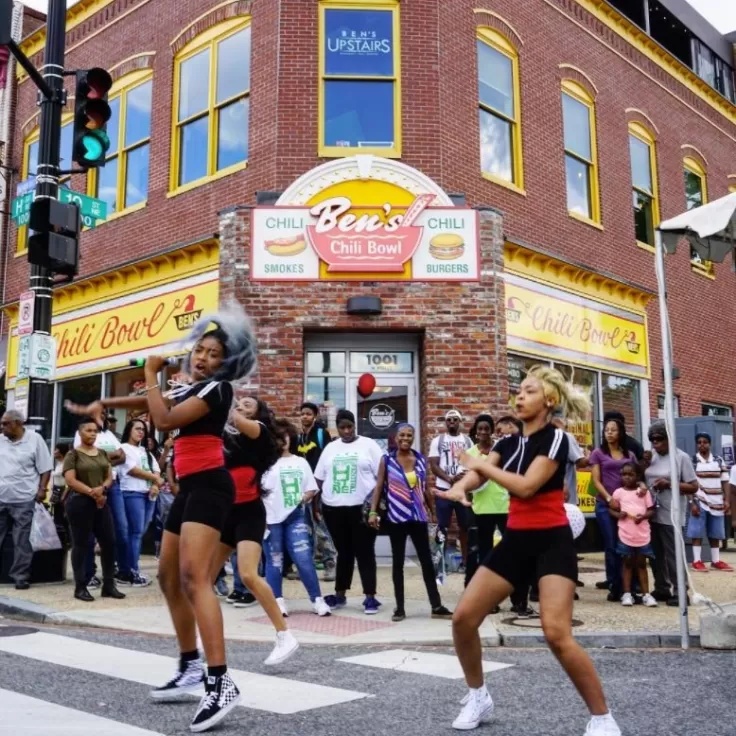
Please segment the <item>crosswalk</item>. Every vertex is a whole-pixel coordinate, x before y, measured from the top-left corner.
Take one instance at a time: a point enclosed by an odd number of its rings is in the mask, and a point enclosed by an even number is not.
[[[88,734],[103,736],[164,736],[186,732],[186,723],[162,727],[160,706],[144,701],[140,708],[150,709],[150,718],[139,718],[133,726],[125,722],[129,710],[114,708],[125,699],[123,685],[107,684],[109,708],[96,709],[94,700],[62,699],[63,704],[49,702],[35,689],[29,694],[11,678],[3,678],[2,671],[10,672],[9,662],[15,670],[31,669],[33,661],[46,672],[59,670],[54,679],[60,687],[49,692],[49,700],[64,692],[61,682],[74,682],[73,670],[143,687],[156,686],[169,679],[177,664],[175,659],[148,651],[44,631],[4,637],[0,625],[0,736],[80,736]],[[346,657],[344,648],[339,652],[320,647],[320,666],[302,664],[299,653],[275,675],[268,675],[231,668],[230,672],[241,692],[240,712],[248,711],[273,716],[299,716],[302,724],[313,713],[345,705],[376,702],[376,696],[385,696],[380,679],[369,673],[392,669],[399,677],[417,675],[435,679],[461,679],[462,673],[454,656],[434,652],[397,649],[373,651]],[[494,673],[512,666],[505,663],[485,661],[484,672]],[[267,734],[280,731],[278,719],[272,727],[258,732]],[[135,702],[141,701],[141,687],[136,687]],[[352,683],[358,683],[360,689],[348,689]],[[84,710],[69,707],[81,703]],[[168,642],[158,645],[163,650],[169,646]],[[140,727],[151,724],[151,730]],[[336,687],[330,682],[349,687]],[[321,681],[309,682],[310,677]]]

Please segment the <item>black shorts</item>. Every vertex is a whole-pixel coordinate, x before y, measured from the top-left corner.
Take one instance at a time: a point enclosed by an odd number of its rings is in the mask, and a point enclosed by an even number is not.
[[[266,511],[262,500],[259,498],[255,500],[243,503],[234,504],[226,518],[221,535],[221,542],[229,547],[236,548],[238,543],[245,541],[251,541],[262,545],[266,527]]]
[[[183,477],[179,481],[179,491],[172,504],[165,525],[165,530],[177,535],[181,534],[181,527],[184,522],[200,523],[221,531],[233,503],[235,492],[234,484],[230,473],[224,468],[204,471]]]
[[[558,575],[574,581],[578,579],[577,555],[571,529],[568,525],[548,529],[532,530],[520,530],[506,529],[501,541],[487,556],[482,564],[512,584],[515,589],[523,589],[546,575]]]

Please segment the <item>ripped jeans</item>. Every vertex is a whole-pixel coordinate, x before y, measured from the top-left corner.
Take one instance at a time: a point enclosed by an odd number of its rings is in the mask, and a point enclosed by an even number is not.
[[[266,557],[266,579],[276,598],[282,597],[282,570],[284,551],[286,549],[297,568],[301,580],[312,602],[322,595],[314,562],[311,535],[306,520],[303,506],[299,506],[280,524],[268,525],[268,531],[263,546]]]

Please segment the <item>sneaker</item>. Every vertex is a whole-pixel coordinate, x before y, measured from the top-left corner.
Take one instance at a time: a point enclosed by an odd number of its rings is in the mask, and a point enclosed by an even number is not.
[[[671,593],[667,591],[660,591],[654,590],[651,595],[655,600],[660,602],[664,602],[668,601],[671,597]]]
[[[283,663],[295,653],[299,647],[299,643],[290,631],[277,632],[276,639],[276,643],[274,648],[268,657],[264,662],[264,665],[271,666],[277,665]]]
[[[610,713],[605,716],[592,717],[588,724],[584,736],[621,736],[621,731]]]
[[[214,586],[215,592],[218,597],[227,597],[229,592],[226,580],[222,577],[217,579]]]
[[[235,604],[243,598],[243,594],[242,594],[234,590],[226,597],[225,602],[228,604]]]
[[[610,587],[610,583],[606,580],[604,581],[600,581],[595,584],[595,588],[599,590],[608,590]]]
[[[285,601],[283,597],[278,597],[280,598],[275,598],[283,617],[286,618],[289,616],[288,608],[287,607]]]
[[[132,584],[133,577],[131,573],[124,573],[116,572],[114,578],[117,584],[125,584],[129,585]]]
[[[445,607],[445,606],[441,605],[431,610],[431,619],[451,619],[454,613]]]
[[[319,597],[318,596],[312,604],[313,611],[320,617],[331,616],[331,610],[323,598]]]
[[[491,697],[485,687],[480,690],[470,692],[467,696],[467,701],[459,715],[452,724],[452,727],[457,730],[471,730],[476,728],[484,721],[490,718],[493,713],[494,705]]]
[[[624,593],[621,598],[621,604],[624,606],[632,606],[634,605],[633,596],[629,593]]]
[[[512,606],[511,611],[516,614],[516,618],[522,620],[526,620],[540,617],[539,615],[534,609],[529,606]]]
[[[137,588],[147,587],[151,585],[152,581],[145,576],[136,572],[132,574],[131,583],[132,587]]]
[[[257,601],[254,595],[249,592],[240,595],[239,599],[234,602],[234,608],[246,608],[255,605]]]
[[[392,622],[400,622],[406,620],[406,615],[404,610],[398,608],[394,610],[392,617]]]
[[[706,566],[703,562],[699,560],[700,561],[693,562],[691,567],[693,571],[700,572],[708,572],[708,570]]]
[[[326,564],[324,568],[323,581],[328,582],[334,582],[336,579],[336,566],[333,562],[332,564]]]
[[[186,666],[178,671],[172,679],[164,685],[149,692],[151,698],[162,702],[179,699],[183,695],[196,691],[203,683],[205,679],[204,661],[200,658],[186,662]]]
[[[654,597],[648,593],[642,596],[642,604],[647,607],[657,607],[658,604]]]
[[[97,575],[93,575],[86,587],[89,589],[98,589],[103,585],[101,580]]]
[[[368,615],[378,614],[379,608],[382,604],[373,596],[367,596],[364,600],[363,605],[364,613]]]
[[[191,732],[202,732],[208,730],[221,721],[240,701],[240,693],[228,672],[219,677],[207,677],[206,691],[190,725]]]
[[[733,572],[734,568],[723,561],[718,561],[720,562],[711,563],[710,568],[716,570]]]
[[[347,606],[347,600],[345,595],[328,595],[324,597],[325,603],[333,610]]]

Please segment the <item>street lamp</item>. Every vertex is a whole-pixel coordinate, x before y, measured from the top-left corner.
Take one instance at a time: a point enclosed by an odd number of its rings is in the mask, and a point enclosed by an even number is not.
[[[736,192],[661,223],[655,234],[656,269],[660,314],[665,392],[665,419],[670,449],[669,454],[671,477],[672,505],[672,520],[676,538],[676,561],[680,616],[681,644],[683,649],[689,648],[689,635],[684,550],[681,519],[681,501],[673,408],[674,404],[672,342],[668,313],[664,253],[675,254],[679,243],[691,246],[703,261],[723,262],[729,253],[733,253],[733,266],[736,271]]]

